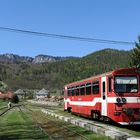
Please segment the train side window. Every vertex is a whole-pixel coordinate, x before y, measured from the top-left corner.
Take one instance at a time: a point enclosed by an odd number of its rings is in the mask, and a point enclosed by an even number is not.
[[[68,96],[72,95],[70,94],[71,92],[69,87],[68,90]]]
[[[105,94],[106,90],[105,85],[105,81],[103,81],[102,86],[103,98],[104,101],[106,98]]]
[[[92,85],[92,93],[95,94],[99,94],[99,81],[95,81],[97,82],[93,82]]]
[[[139,85],[138,85],[140,88],[140,75],[139,78]]]
[[[73,97],[75,95],[74,91],[74,87],[72,87],[71,93]]]
[[[76,96],[79,96],[79,86],[76,86],[75,92]]]
[[[80,86],[80,95],[85,95],[85,85],[84,84]]]
[[[90,95],[91,93],[91,83],[87,83],[86,86],[86,95]]]
[[[103,89],[102,89],[105,94],[106,89],[105,86],[105,82],[103,81],[102,85]]]
[[[112,79],[114,78],[110,77],[108,79],[108,92],[112,92]]]
[[[139,78],[139,82],[138,86],[140,89],[140,75]]]

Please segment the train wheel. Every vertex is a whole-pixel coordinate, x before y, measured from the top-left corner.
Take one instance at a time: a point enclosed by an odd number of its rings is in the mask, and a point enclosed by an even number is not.
[[[102,116],[101,119],[104,123],[111,121],[110,120],[108,117],[104,116]]]
[[[100,120],[99,119],[100,116],[98,111],[92,111],[91,113],[92,119],[96,120]]]
[[[67,109],[68,113],[71,113],[72,109],[73,108],[69,108]]]

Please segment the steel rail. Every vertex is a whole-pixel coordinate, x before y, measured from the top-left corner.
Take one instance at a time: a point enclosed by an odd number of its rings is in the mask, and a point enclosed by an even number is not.
[[[69,126],[63,126],[61,125],[57,122],[53,120],[49,117],[48,118],[45,114],[45,116],[41,114],[40,114],[43,118],[47,119],[52,122],[53,122],[54,125],[55,123],[55,127],[57,124],[58,127],[66,129],[69,131],[70,131],[74,134],[78,135],[80,137],[85,140],[90,140],[88,138],[79,133],[75,131],[70,129]],[[29,108],[24,106],[26,109],[35,114],[37,114],[35,116],[39,115],[34,111],[30,109]],[[44,129],[41,127],[44,127],[40,125],[41,128]],[[37,120],[35,121],[37,122]],[[51,139],[53,139],[52,137]],[[39,123],[37,123],[37,124],[38,124]],[[55,137],[55,139],[56,139],[56,138]]]

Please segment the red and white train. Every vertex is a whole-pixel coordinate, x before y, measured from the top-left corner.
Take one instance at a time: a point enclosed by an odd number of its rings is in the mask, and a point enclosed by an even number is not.
[[[136,68],[125,68],[123,69],[119,69],[103,74],[95,76],[65,85],[64,88],[64,110],[78,114],[88,117],[92,117],[92,118],[106,121],[108,120],[112,120],[122,125],[133,125],[140,124],[140,69]]]

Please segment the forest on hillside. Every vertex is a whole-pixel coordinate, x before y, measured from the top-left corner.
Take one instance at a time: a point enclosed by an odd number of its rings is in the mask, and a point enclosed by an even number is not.
[[[106,49],[104,50],[98,51],[90,54],[81,58],[72,58],[65,60],[40,64],[23,63],[9,63],[1,62],[0,65],[0,80],[4,81],[8,85],[11,90],[15,90],[20,88],[25,89],[37,89],[46,88],[50,90],[57,89],[62,89],[63,85],[65,84],[95,75],[110,71],[114,69],[128,67],[130,66],[130,51],[117,50],[111,49]]]

